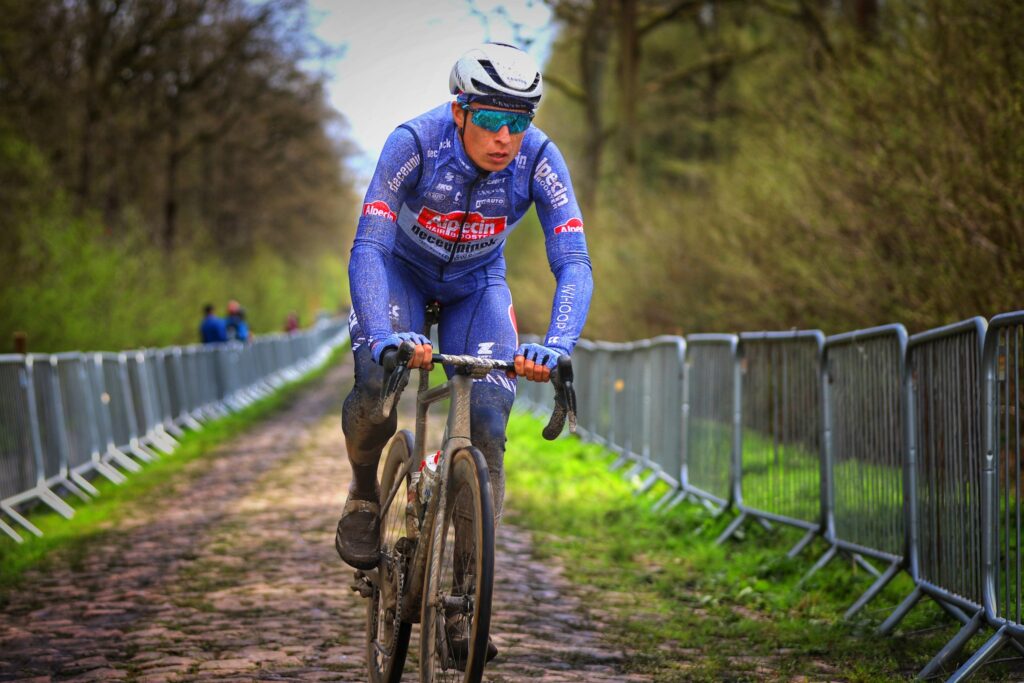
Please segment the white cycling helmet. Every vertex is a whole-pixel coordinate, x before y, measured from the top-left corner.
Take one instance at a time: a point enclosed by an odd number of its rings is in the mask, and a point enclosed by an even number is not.
[[[503,43],[485,43],[468,51],[459,58],[452,69],[449,80],[450,93],[464,97],[467,102],[480,102],[496,106],[533,111],[539,103],[542,95],[542,76],[533,58],[519,48]]]

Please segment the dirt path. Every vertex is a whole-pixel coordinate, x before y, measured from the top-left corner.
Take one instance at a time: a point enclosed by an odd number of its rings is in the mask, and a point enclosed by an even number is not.
[[[363,635],[365,603],[348,589],[351,575],[332,550],[333,531],[349,475],[339,423],[340,401],[350,381],[351,367],[344,364],[301,395],[293,405],[218,452],[217,457],[191,463],[161,497],[135,509],[113,532],[98,537],[83,559],[59,558],[47,573],[32,573],[0,613],[0,679],[77,680],[365,680]],[[587,614],[581,595],[562,576],[560,568],[533,559],[529,534],[505,524],[498,534],[498,575],[493,632],[502,652],[484,678],[494,681],[642,681],[646,678],[621,674],[622,653],[609,648]],[[405,680],[415,680],[410,666]]]

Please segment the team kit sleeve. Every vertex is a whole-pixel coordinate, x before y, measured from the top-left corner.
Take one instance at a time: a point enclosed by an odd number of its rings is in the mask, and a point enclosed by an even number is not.
[[[397,216],[402,204],[419,179],[422,161],[418,144],[410,131],[399,127],[387,139],[365,196],[349,263],[349,277],[351,301],[362,330],[370,343],[393,334],[388,312],[389,293],[386,260],[392,252],[397,232]]]
[[[581,212],[574,194],[568,169],[562,155],[553,142],[548,142],[540,151],[531,178],[533,198],[545,237],[545,246],[550,268],[556,279],[556,290],[552,307],[551,319],[544,345],[570,354],[581,334],[587,315],[593,290],[592,266],[588,253]]]

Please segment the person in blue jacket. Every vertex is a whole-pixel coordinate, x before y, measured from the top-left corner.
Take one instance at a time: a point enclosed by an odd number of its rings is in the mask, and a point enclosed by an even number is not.
[[[213,304],[206,304],[203,309],[204,313],[204,317],[199,328],[200,341],[204,344],[225,342],[228,340],[226,324],[224,320],[214,314],[214,308]]]
[[[226,325],[229,338],[244,343],[248,341],[249,337],[249,330],[245,318],[245,313],[237,300],[230,300],[227,307],[228,316],[226,320]]]
[[[475,355],[515,361],[517,374],[533,381],[547,382],[560,354],[571,354],[585,322],[593,287],[583,221],[564,159],[555,144],[531,122],[542,95],[542,76],[533,59],[514,46],[489,42],[462,55],[451,70],[448,87],[455,98],[397,127],[388,137],[365,196],[350,259],[349,278],[352,305],[350,328],[355,365],[355,384],[344,403],[342,421],[353,478],[334,541],[341,558],[357,569],[376,567],[379,554],[378,462],[383,448],[397,429],[397,415],[378,425],[370,417],[378,406],[384,370],[379,365],[383,351],[409,340],[416,347],[409,367],[429,367],[433,348],[423,333],[426,304],[440,303],[439,342],[445,353]],[[519,344],[512,299],[505,277],[504,243],[532,205],[537,208],[548,261],[556,281],[549,327],[542,344]],[[504,490],[505,429],[516,390],[515,380],[498,371],[474,382],[471,398],[471,439],[487,460],[497,522],[501,513]]]

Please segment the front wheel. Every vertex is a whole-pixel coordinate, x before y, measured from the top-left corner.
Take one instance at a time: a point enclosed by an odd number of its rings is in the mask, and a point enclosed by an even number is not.
[[[437,514],[431,533],[421,612],[421,633],[420,678],[423,683],[450,681],[481,682],[486,657],[491,611],[494,563],[494,529],[493,508],[485,460],[477,448],[460,449],[452,456],[444,514]]]
[[[381,534],[380,553],[377,576],[367,610],[367,662],[370,683],[397,683],[401,678],[410,639],[411,624],[401,620],[399,607],[404,591],[410,552],[409,541],[406,537],[406,508],[409,480],[408,475],[398,480],[413,451],[413,436],[406,430],[401,430],[391,441],[380,475]],[[397,491],[387,509],[383,506],[397,481]]]

